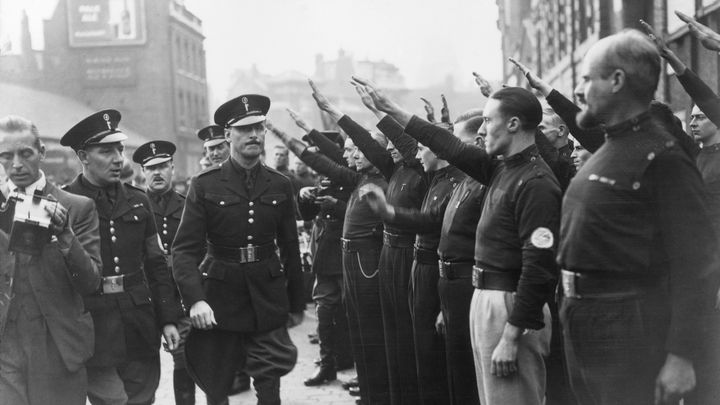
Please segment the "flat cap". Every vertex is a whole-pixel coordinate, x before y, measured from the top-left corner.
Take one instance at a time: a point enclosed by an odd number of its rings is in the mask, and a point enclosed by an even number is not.
[[[161,140],[156,140],[154,141],[148,142],[138,147],[132,156],[133,161],[144,167],[148,167],[163,163],[171,160],[176,150],[176,146],[172,142]]]
[[[204,140],[203,147],[209,147],[214,146],[226,141],[224,128],[222,126],[214,125],[210,125],[205,127],[198,131],[197,135],[199,139]]]
[[[214,115],[214,120],[216,124],[226,128],[230,127],[251,125],[265,120],[270,107],[270,99],[265,96],[254,94],[242,95],[226,102],[217,109]]]
[[[82,120],[65,133],[60,140],[60,145],[70,147],[74,150],[81,150],[88,146],[118,142],[126,140],[127,136],[117,129],[121,116],[119,111],[112,109],[107,109],[95,113]]]

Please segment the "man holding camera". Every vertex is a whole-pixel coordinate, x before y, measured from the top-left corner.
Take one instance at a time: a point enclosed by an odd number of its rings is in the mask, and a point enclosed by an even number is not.
[[[93,317],[96,333],[94,357],[88,362],[88,398],[92,404],[151,404],[160,378],[159,327],[171,351],[176,347],[179,337],[176,326],[179,310],[166,260],[158,243],[158,235],[150,203],[144,191],[120,182],[120,174],[125,159],[123,155],[125,136],[117,127],[121,117],[117,110],[103,110],[80,121],[61,138],[61,145],[71,147],[76,153],[84,170],[65,190],[92,198],[96,203],[100,224],[101,254],[103,266],[101,289],[85,298],[85,304]]]
[[[0,119],[0,163],[9,177],[0,197],[6,210],[0,213],[0,285],[0,296],[9,297],[9,305],[0,305],[0,405],[26,405],[56,403],[85,405],[87,382],[85,363],[92,355],[94,334],[92,319],[85,311],[81,296],[95,291],[99,283],[100,245],[97,214],[91,199],[66,193],[47,181],[39,166],[45,155],[45,147],[40,140],[37,127],[30,121],[20,117],[11,116]],[[39,217],[31,219],[43,222],[49,218],[52,239],[48,241],[35,240],[35,245],[19,248],[40,249],[40,254],[10,253],[7,232],[15,245],[17,231],[24,224],[13,221],[15,206],[28,203],[37,204],[43,211],[35,211]],[[34,195],[42,195],[41,199],[27,200]]]

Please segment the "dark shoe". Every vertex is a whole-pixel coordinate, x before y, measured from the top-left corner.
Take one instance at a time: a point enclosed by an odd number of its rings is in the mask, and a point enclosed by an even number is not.
[[[324,383],[333,381],[337,379],[337,377],[335,369],[330,367],[319,367],[313,376],[305,380],[304,383],[305,386],[318,386],[324,384]]]
[[[358,387],[359,385],[359,383],[357,377],[355,377],[341,384],[341,385],[343,389],[348,390],[352,387]]]
[[[249,375],[244,372],[238,372],[235,376],[231,389],[228,395],[232,396],[250,390],[250,379]]]
[[[348,389],[350,395],[353,396],[359,397],[361,396],[361,392],[359,387],[350,387],[349,390]]]

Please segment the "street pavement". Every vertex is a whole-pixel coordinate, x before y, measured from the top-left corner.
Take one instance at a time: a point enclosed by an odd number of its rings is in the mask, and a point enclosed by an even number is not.
[[[293,371],[281,379],[281,397],[283,405],[310,405],[315,404],[338,405],[348,405],[355,404],[355,398],[350,396],[341,386],[341,382],[346,381],[355,376],[354,370],[343,371],[338,373],[338,380],[319,387],[305,387],[303,381],[314,373],[315,367],[314,360],[319,357],[319,345],[309,344],[308,335],[316,330],[317,322],[313,304],[309,304],[302,324],[289,330],[291,338],[298,349],[298,361]],[[162,352],[161,357],[162,371],[160,385],[156,393],[156,405],[175,405],[172,383],[173,362],[170,354]],[[256,404],[255,392],[252,390],[230,397],[229,405]],[[196,405],[206,405],[205,397],[201,390],[196,389]]]

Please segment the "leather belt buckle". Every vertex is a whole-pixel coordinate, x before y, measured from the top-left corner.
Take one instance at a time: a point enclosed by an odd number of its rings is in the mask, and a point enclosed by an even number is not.
[[[256,247],[252,246],[248,246],[247,248],[240,248],[241,254],[241,261],[246,262],[253,262],[257,261],[256,251]]]
[[[472,284],[474,288],[478,289],[482,288],[481,283],[483,275],[484,270],[483,269],[476,266],[473,266],[472,275]]]
[[[343,239],[345,238],[341,239],[342,247],[343,250],[348,251],[350,250],[350,241],[347,239]]]
[[[102,278],[102,290],[103,294],[108,294],[119,293],[124,292],[124,275],[119,275],[117,276],[110,276]]]
[[[577,281],[581,276],[580,274],[563,269],[561,273],[563,292],[565,297],[580,299],[581,295],[577,291]]]

